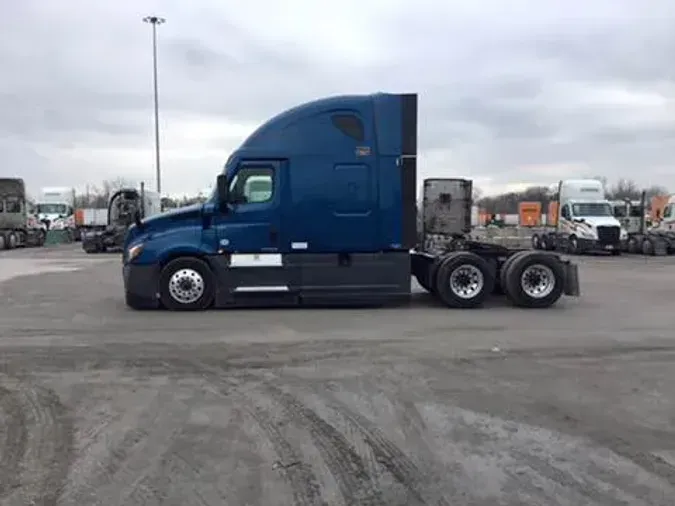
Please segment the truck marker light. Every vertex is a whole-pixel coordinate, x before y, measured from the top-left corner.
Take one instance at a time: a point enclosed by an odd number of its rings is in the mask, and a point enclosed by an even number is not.
[[[128,261],[132,261],[139,256],[143,249],[143,244],[138,244],[129,248],[128,247],[127,255]]]

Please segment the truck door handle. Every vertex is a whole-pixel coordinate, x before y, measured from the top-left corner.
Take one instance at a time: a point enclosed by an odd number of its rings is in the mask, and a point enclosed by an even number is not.
[[[272,228],[271,228],[269,232],[269,238],[271,243],[274,244],[277,242],[278,238],[278,233],[276,229]]]

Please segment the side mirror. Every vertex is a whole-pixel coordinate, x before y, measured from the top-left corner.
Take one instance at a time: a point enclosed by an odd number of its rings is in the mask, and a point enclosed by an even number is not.
[[[139,230],[142,226],[141,214],[140,210],[136,210],[134,214],[134,222],[138,229],[139,227]]]
[[[226,174],[221,174],[217,176],[218,205],[221,210],[227,209],[227,205],[229,202],[229,185]]]

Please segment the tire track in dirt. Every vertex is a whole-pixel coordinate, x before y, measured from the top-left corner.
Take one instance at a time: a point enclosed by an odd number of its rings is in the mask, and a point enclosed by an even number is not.
[[[14,463],[15,471],[10,471],[9,476],[13,478],[13,488],[4,490],[3,506],[24,506],[30,504],[55,505],[58,501],[66,481],[71,460],[73,440],[72,421],[67,410],[55,392],[43,386],[18,381],[11,387],[3,387],[5,393],[3,397],[14,411],[14,423],[22,423],[23,429],[11,428],[11,432],[18,437],[9,450],[7,464]]]
[[[256,405],[251,397],[247,393],[250,389],[244,390],[243,381],[235,379],[231,374],[224,378],[226,371],[199,361],[183,360],[177,360],[173,362],[182,369],[190,368],[194,374],[200,376],[210,384],[218,395],[228,398],[236,398],[240,405],[239,407],[257,426],[271,445],[280,463],[285,464],[279,467],[285,480],[291,489],[295,504],[299,506],[326,506],[321,497],[319,481],[309,465],[302,461],[302,456],[290,442],[285,438],[271,414],[266,409]],[[247,379],[259,382],[258,378],[249,377]]]
[[[561,470],[535,452],[523,452],[521,448],[510,448],[510,455],[529,468],[541,478],[557,485],[568,494],[578,494],[578,500],[590,500],[597,504],[617,504],[621,495],[625,504],[635,503],[636,498],[658,495],[660,488],[658,482],[644,483],[648,476],[665,484],[675,485],[675,468],[659,456],[647,451],[641,451],[636,448],[650,444],[645,442],[636,445],[620,434],[631,434],[632,440],[639,434],[649,435],[648,439],[652,441],[668,441],[673,438],[670,434],[637,427],[623,426],[600,413],[586,419],[579,417],[579,412],[555,404],[538,393],[521,389],[517,383],[510,383],[503,370],[491,367],[492,359],[484,362],[474,361],[451,369],[452,376],[434,360],[426,360],[425,365],[426,370],[419,377],[435,378],[437,386],[427,384],[425,395],[441,404],[447,401],[447,393],[452,392],[455,406],[493,417],[503,417],[525,427],[538,427],[557,435],[563,442],[554,455],[562,461],[576,462],[577,471],[573,468]],[[622,462],[633,467],[634,474],[638,469],[645,472],[641,483],[626,479],[630,472],[627,467],[622,470],[623,474],[617,474],[615,467]],[[598,466],[590,467],[593,460],[587,453],[596,454],[601,449],[611,452],[616,456]],[[574,439],[591,443],[582,460],[569,453],[574,451],[575,445]],[[582,480],[572,477],[585,475],[584,464],[594,471]],[[533,484],[521,482],[522,491],[526,491]],[[452,385],[452,378],[458,387],[452,391],[443,385]],[[540,491],[535,488],[529,490],[536,496]],[[560,357],[555,356],[544,360],[554,360]],[[485,406],[492,406],[490,411],[485,411]],[[494,385],[502,385],[497,390]],[[591,413],[588,409],[581,412]]]
[[[270,442],[281,464],[280,467],[291,487],[295,504],[302,506],[324,505],[325,503],[321,498],[321,493],[318,481],[310,467],[302,461],[301,456],[285,437],[263,409],[255,407],[246,410],[248,414],[262,431]]]
[[[27,437],[26,421],[21,404],[12,391],[0,386],[0,434],[4,435],[0,439],[0,499],[20,485],[20,470],[19,466],[24,454]]]
[[[136,504],[133,500],[139,495],[147,496],[147,490],[143,490],[143,484],[147,482],[148,475],[157,469],[162,457],[171,443],[175,434],[179,431],[188,415],[189,407],[170,393],[164,393],[169,387],[162,387],[136,417],[133,413],[127,413],[127,417],[112,418],[98,425],[89,435],[92,439],[82,449],[80,457],[83,464],[81,474],[73,476],[62,497],[63,502],[67,504]],[[124,430],[123,436],[116,440],[108,436],[114,423]],[[142,504],[148,501],[148,496],[143,500],[137,503]],[[85,469],[86,465],[90,465],[95,464],[89,469]],[[88,449],[92,455],[87,454]]]
[[[362,415],[352,410],[347,404],[333,397],[323,401],[339,415],[343,417],[358,430],[365,441],[372,449],[379,464],[389,471],[396,481],[406,488],[419,505],[434,504],[441,506],[451,506],[443,497],[429,497],[431,489],[425,474],[397,445],[390,440],[378,426]]]
[[[262,381],[260,377],[245,373],[241,373],[223,378],[225,371],[202,362],[194,362],[195,366],[222,395],[229,397],[235,395],[243,404],[248,405],[247,411],[266,436],[282,461],[293,465],[284,466],[286,477],[299,504],[315,505],[325,503],[320,499],[319,481],[309,466],[302,461],[302,455],[281,432],[278,428],[279,414],[289,423],[308,432],[312,441],[329,470],[347,506],[385,506],[380,490],[367,470],[366,465],[353,447],[341,433],[317,414],[292,396],[273,386]],[[255,397],[270,400],[279,407],[279,412],[274,412],[256,402]]]
[[[579,433],[591,439],[601,446],[607,448],[621,457],[625,458],[646,471],[665,480],[671,485],[675,487],[675,467],[661,457],[652,453],[636,450],[631,442],[605,428],[601,431],[596,429],[588,430],[580,429],[582,421],[559,407],[548,403],[537,402],[534,406],[536,411],[545,416],[566,421],[573,434]]]
[[[388,472],[410,494],[409,499],[420,505],[431,504],[442,506],[451,504],[443,496],[432,481],[433,475],[433,466],[422,470],[401,448],[385,435],[382,429],[364,415],[357,412],[337,396],[340,390],[338,382],[331,382],[320,386],[315,383],[307,385],[294,376],[283,376],[284,383],[290,382],[301,388],[309,388],[321,398],[321,402],[334,412],[338,417],[342,417],[348,424],[364,441],[372,451],[378,464]],[[425,462],[436,465],[434,453],[424,436],[425,422],[413,402],[402,398],[402,389],[385,373],[377,374],[377,382],[361,376],[358,380],[359,388],[352,391],[374,392],[384,395],[385,390],[381,384],[385,383],[390,395],[385,396],[403,433],[415,444],[417,455],[422,454]]]
[[[266,393],[282,407],[296,424],[307,429],[315,445],[318,449],[331,472],[347,505],[364,506],[386,505],[380,491],[367,469],[365,464],[354,448],[337,429],[293,396],[270,384],[266,384],[262,391]]]

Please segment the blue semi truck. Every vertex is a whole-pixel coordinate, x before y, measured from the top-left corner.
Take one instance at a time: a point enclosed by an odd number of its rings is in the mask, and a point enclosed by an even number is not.
[[[448,307],[470,308],[480,306],[491,293],[502,292],[517,306],[541,308],[551,306],[563,295],[579,295],[578,266],[551,252],[511,250],[500,246],[471,241],[455,233],[441,248],[428,249],[418,233],[417,206],[417,94],[378,93],[367,95],[336,96],[305,103],[277,115],[262,125],[229,157],[208,202],[137,220],[126,233],[123,249],[123,277],[127,305],[135,309],[202,310],[212,307],[279,306],[387,305],[409,300],[412,291],[411,276]],[[452,209],[453,193],[440,191],[436,195],[440,208]],[[438,223],[434,216],[422,223]]]

